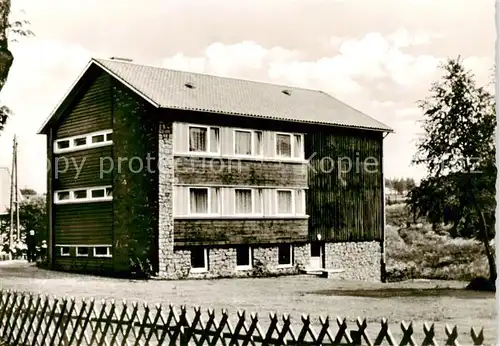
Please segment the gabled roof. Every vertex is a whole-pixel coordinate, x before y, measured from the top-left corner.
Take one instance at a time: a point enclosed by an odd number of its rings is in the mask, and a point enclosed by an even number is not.
[[[91,59],[80,79],[84,78],[87,71],[93,66],[97,66],[125,84],[132,90],[156,107],[243,116],[273,119],[285,121],[312,123],[364,129],[387,132],[392,132],[391,128],[340,101],[327,93],[320,91],[210,75],[135,64],[121,60]],[[45,133],[50,124],[57,119],[64,101],[64,99],[43,126],[39,133]],[[71,95],[74,86],[65,99]]]

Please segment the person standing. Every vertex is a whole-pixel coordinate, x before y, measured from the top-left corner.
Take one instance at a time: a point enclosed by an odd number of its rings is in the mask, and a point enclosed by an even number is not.
[[[31,229],[28,233],[26,241],[27,243],[27,256],[28,262],[32,262],[36,261],[36,248],[35,231]]]

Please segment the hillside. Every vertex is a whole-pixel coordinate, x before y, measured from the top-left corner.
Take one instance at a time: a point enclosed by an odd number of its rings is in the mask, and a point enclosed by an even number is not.
[[[422,220],[414,220],[404,204],[386,206],[386,244],[387,248],[386,257],[387,275],[389,281],[397,281],[411,279],[428,279],[461,280],[468,281],[477,276],[488,276],[488,268],[487,261],[482,244],[478,241],[459,238],[451,238],[443,225],[433,232],[431,225]]]

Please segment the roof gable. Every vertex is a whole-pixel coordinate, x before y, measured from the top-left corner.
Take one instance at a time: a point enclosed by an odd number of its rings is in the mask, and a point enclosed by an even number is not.
[[[199,111],[214,113],[264,118],[287,121],[311,123],[392,132],[391,128],[384,124],[347,105],[328,94],[321,91],[222,77],[204,74],[173,70],[157,67],[141,65],[117,60],[97,59],[92,59],[87,67],[86,71],[93,65],[97,65],[156,107]],[[53,117],[57,117],[59,106],[42,128],[40,132],[45,132]]]

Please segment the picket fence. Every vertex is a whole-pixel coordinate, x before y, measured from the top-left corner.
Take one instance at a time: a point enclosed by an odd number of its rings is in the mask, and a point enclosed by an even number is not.
[[[151,308],[145,304],[133,303],[129,305],[125,302],[117,304],[113,301],[102,301],[98,304],[93,300],[82,300],[78,303],[72,298],[59,298],[11,291],[0,291],[0,343],[4,342],[8,345],[196,345],[386,345],[437,345],[434,325],[423,324],[424,338],[419,344],[415,341],[413,324],[401,323],[402,338],[398,343],[389,329],[388,321],[384,318],[380,324],[380,330],[375,339],[371,339],[367,331],[367,322],[358,318],[355,329],[349,329],[345,319],[336,318],[336,334],[331,332],[331,319],[321,317],[319,325],[314,326],[309,316],[302,316],[297,333],[293,330],[291,318],[286,314],[280,318],[275,314],[271,314],[266,328],[262,328],[257,315],[239,311],[235,319],[237,323],[229,323],[230,315],[224,309],[218,319],[213,310],[208,310],[205,315],[198,306],[194,308],[192,317],[188,316],[185,305],[178,309],[171,305],[165,310],[160,304]],[[447,326],[445,330],[445,345],[459,345],[457,327],[451,328]],[[472,327],[470,333],[471,340],[467,341],[466,345],[483,345],[484,339],[483,328],[478,334]]]

